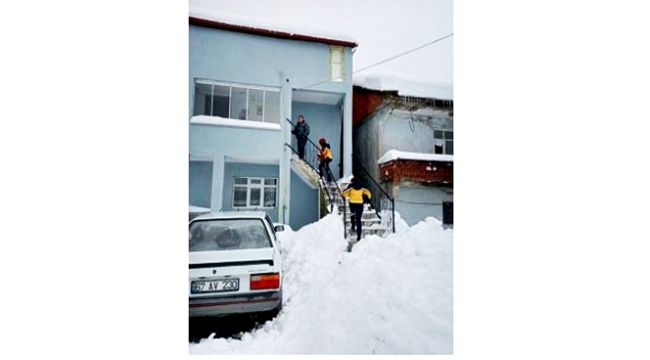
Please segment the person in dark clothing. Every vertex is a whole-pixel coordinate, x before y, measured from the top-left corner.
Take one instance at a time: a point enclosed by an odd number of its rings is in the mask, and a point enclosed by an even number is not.
[[[360,240],[362,231],[362,219],[364,203],[369,201],[371,197],[370,191],[362,187],[359,178],[353,177],[351,183],[342,194],[345,197],[349,199],[349,205],[351,213],[351,227],[352,231],[356,231],[358,241]]]
[[[300,159],[304,159],[304,154],[305,148],[310,130],[309,125],[305,122],[304,115],[300,114],[297,119],[297,125],[293,128],[292,133],[296,136],[298,148],[298,154]]]
[[[328,182],[332,182],[333,180],[331,175],[331,171],[329,167],[329,163],[331,163],[333,158],[329,143],[326,142],[325,138],[321,137],[319,140],[320,149],[319,158],[320,161],[319,166],[320,176]]]

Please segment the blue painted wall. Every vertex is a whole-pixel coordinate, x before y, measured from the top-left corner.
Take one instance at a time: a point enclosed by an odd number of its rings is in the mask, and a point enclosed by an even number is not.
[[[303,226],[319,220],[319,194],[318,190],[310,188],[293,170],[291,173],[291,191],[290,204],[291,208],[290,219],[290,225],[294,231]]]
[[[189,25],[189,101],[188,114],[193,115],[194,79],[199,78],[241,83],[280,87],[280,71],[284,71],[292,80],[293,88],[301,88],[329,79],[329,44],[294,40],[289,40],[213,29]],[[308,89],[352,94],[352,54],[350,48],[345,48],[345,72],[344,81],[340,82],[328,81]]]
[[[192,124],[190,127],[190,154],[200,155],[235,156],[252,158],[279,159],[282,151],[281,135],[280,130],[273,130],[205,125]]]
[[[212,175],[213,165],[212,161],[190,161],[189,168],[189,173],[190,205],[191,205],[209,208],[210,206],[212,181]]]
[[[297,102],[293,102],[292,107],[292,118],[294,122],[299,114],[303,114],[310,127],[310,138],[317,143],[320,137],[325,137],[331,146],[333,156],[333,160],[330,167],[337,180],[340,176],[339,164],[341,163],[341,115],[340,106],[332,105],[327,105]],[[294,136],[292,139],[292,146],[296,147],[296,140]]]

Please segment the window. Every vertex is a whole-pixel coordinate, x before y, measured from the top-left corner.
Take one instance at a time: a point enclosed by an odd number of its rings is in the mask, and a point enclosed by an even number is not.
[[[448,154],[453,155],[453,131],[445,130],[434,130],[434,153],[439,154]]]
[[[277,183],[277,179],[271,178],[239,177],[234,178],[233,193],[233,208],[274,208],[276,205]]]
[[[268,234],[261,219],[221,219],[219,220],[202,220],[193,222],[189,228],[189,251],[191,252],[262,248],[273,247]]]
[[[280,123],[280,94],[278,89],[222,83],[210,80],[195,79],[194,115],[204,115],[243,120],[248,120],[266,122]]]
[[[344,81],[344,48],[339,46],[330,46],[330,80],[335,81]]]

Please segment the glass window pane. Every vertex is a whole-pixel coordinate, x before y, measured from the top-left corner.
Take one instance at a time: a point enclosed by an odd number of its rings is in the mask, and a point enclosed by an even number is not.
[[[337,48],[333,48],[332,51],[332,63],[335,63],[339,64],[342,62],[341,59],[342,57],[341,50]]]
[[[195,86],[194,109],[194,115],[211,115],[211,103],[212,89],[212,85],[208,84],[198,83]]]
[[[279,92],[270,91],[266,91],[265,97],[264,112],[264,122],[280,123],[280,96]]]
[[[212,115],[227,118],[229,115],[229,104],[230,90],[229,86],[218,85],[214,85],[213,93],[212,108]]]
[[[200,221],[196,221],[189,226],[189,252],[204,251],[213,251],[237,249],[264,248],[272,247],[272,243],[266,230],[263,221],[259,219],[223,219],[225,220]]]
[[[264,191],[264,207],[275,207],[276,201],[276,188],[272,187],[266,187]]]
[[[263,90],[249,89],[248,100],[248,120],[259,121],[263,121]]]
[[[247,89],[243,88],[236,87],[232,87],[232,95],[230,111],[230,118],[234,119],[238,119],[245,120],[246,118],[246,105]]]
[[[250,191],[250,205],[253,206],[260,206],[261,204],[261,188],[251,188]]]
[[[247,187],[235,186],[234,189],[234,197],[233,206],[236,207],[245,207],[246,205]]]
[[[449,154],[453,155],[453,141],[446,141],[445,144],[445,154]]]
[[[277,183],[277,179],[264,179],[264,184],[267,185],[276,185]]]
[[[434,138],[438,139],[442,139],[443,137],[443,131],[439,130],[434,130]]]
[[[262,180],[260,179],[250,179],[250,183],[253,184],[262,184]]]
[[[334,80],[342,80],[342,65],[333,63],[332,65],[331,63],[331,79]]]
[[[234,183],[237,184],[247,185],[247,183],[248,179],[246,178],[238,177],[240,178],[235,178]]]
[[[451,131],[445,131],[445,139],[453,139],[453,132]]]

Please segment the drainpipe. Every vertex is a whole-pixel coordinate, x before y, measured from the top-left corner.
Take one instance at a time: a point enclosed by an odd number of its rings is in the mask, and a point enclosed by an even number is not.
[[[343,165],[343,170],[344,176],[351,176],[352,174],[352,122],[352,85],[350,84],[349,90],[346,94],[344,99],[343,116],[344,117],[343,122],[344,129],[343,130],[343,149],[344,153],[342,157]]]
[[[279,169],[279,180],[280,194],[278,212],[279,210],[278,218],[280,223],[289,224],[290,216],[290,185],[291,171],[290,167],[291,155],[290,149],[283,144],[291,144],[291,125],[283,119],[291,119],[291,111],[292,113],[291,103],[292,92],[291,81],[287,75],[282,72],[280,73],[281,83],[281,130],[281,142],[277,145],[282,147]]]

